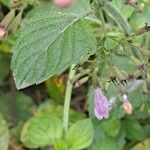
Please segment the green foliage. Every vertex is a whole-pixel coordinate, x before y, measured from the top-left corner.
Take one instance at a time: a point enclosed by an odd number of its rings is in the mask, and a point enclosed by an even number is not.
[[[116,6],[116,10],[117,8],[123,16],[127,18],[129,18],[132,14],[134,12],[134,8],[128,5],[125,5],[123,1],[118,0],[114,0],[110,3],[112,3],[115,8]]]
[[[55,150],[66,150],[67,148],[67,142],[66,144],[65,140],[61,139],[57,140],[55,140],[54,145]]]
[[[0,25],[0,150],[6,150],[10,149],[15,150],[29,150],[33,149],[48,150],[142,150],[149,150],[150,148],[150,79],[150,43],[149,25],[150,21],[150,4],[149,0],[140,0],[138,5],[125,4],[123,0],[76,0],[71,4],[64,8],[60,8],[52,2],[54,0],[0,0],[0,7]],[[108,119],[99,120],[95,117],[94,108],[94,87],[99,86],[108,99],[110,108]],[[132,114],[129,115],[124,108],[123,95],[126,94],[132,107]],[[10,58],[12,51],[12,64],[10,70]],[[20,91],[16,90],[15,83],[18,89],[27,88]],[[68,73],[70,65],[73,73]],[[6,31],[5,37],[2,33]],[[69,76],[74,74],[74,78]],[[64,118],[69,116],[69,120]],[[87,80],[88,84],[83,82]],[[36,86],[33,84],[41,84]],[[14,76],[15,84],[13,81]]]
[[[101,5],[103,5],[103,8],[110,16],[111,17],[115,20],[122,29],[126,35],[129,35],[131,32],[130,26],[129,25],[126,19],[126,17],[125,19],[121,13],[120,13],[116,7],[115,7],[110,3],[106,1],[104,1],[100,3],[105,3]]]
[[[99,126],[95,126],[94,131],[94,138],[93,142],[89,148],[89,150],[103,150],[105,146],[105,149],[107,150],[115,150],[117,149],[117,145],[114,139],[113,138],[108,136],[103,129]]]
[[[77,122],[70,127],[66,135],[66,139],[69,145],[69,149],[72,150],[78,150],[83,149],[89,146],[91,143],[93,139],[93,128],[92,121],[89,119],[85,119],[87,120],[82,120]]]
[[[38,113],[43,114],[51,115],[53,114],[55,116],[60,118],[60,119],[62,118],[63,110],[63,106],[52,102],[46,101],[45,103],[41,104],[37,111]],[[72,109],[70,109],[70,117],[69,115],[70,119],[70,124],[74,123],[79,120],[84,119],[86,117],[84,113],[78,112]]]
[[[133,29],[134,30],[136,30],[144,26],[146,22],[147,23],[150,23],[150,18],[148,14],[150,14],[150,8],[149,10],[150,4],[148,4],[145,6],[145,10],[144,8],[143,13],[138,13],[134,12],[132,17],[131,18],[130,22]]]
[[[76,4],[72,7],[68,9],[60,11],[55,7],[50,5],[42,7],[43,8],[38,8],[32,12],[32,17],[28,17],[27,21],[15,45],[13,50],[12,65],[13,73],[17,88],[19,89],[24,88],[35,83],[40,83],[45,80],[51,76],[58,74],[62,72],[72,64],[76,63],[82,60],[82,58],[88,54],[93,54],[96,50],[96,40],[92,37],[89,25],[90,21],[89,14],[91,12],[89,4],[85,0],[79,1],[81,0],[76,0]]]
[[[31,117],[31,108],[33,105],[32,99],[28,96],[20,92],[10,92],[1,96],[0,97],[0,111],[10,123],[16,122],[20,120],[24,120],[28,118],[30,115]]]
[[[6,122],[2,116],[0,113],[0,149],[3,150],[1,149],[6,150],[8,149],[9,139],[9,132],[8,127]]]
[[[116,137],[118,134],[120,130],[121,125],[121,121],[117,118],[114,118],[107,120],[103,122],[102,123],[101,125],[108,135],[113,136],[111,137]]]
[[[9,67],[10,63],[9,60],[10,62],[9,56],[8,56],[4,54],[0,54],[0,85],[3,84],[5,79],[9,72]]]
[[[54,141],[56,139],[57,139],[61,138],[62,134],[62,125],[61,120],[56,117],[45,114],[37,114],[37,115],[33,117],[24,124],[23,129],[21,135],[21,140],[25,146],[31,148],[35,148],[42,147],[48,145]]]
[[[144,134],[142,130],[142,126],[140,125],[138,121],[133,118],[129,118],[125,120],[124,119],[123,123],[125,127],[126,135],[127,138],[134,141],[139,141],[143,139],[144,138]]]
[[[62,103],[64,98],[64,95],[65,87],[63,79],[60,77],[55,77],[48,79],[46,82],[46,86],[48,94],[50,95],[52,99],[60,103]]]

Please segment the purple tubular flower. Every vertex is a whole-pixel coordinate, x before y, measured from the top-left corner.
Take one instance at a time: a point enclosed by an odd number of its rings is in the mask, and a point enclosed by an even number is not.
[[[94,106],[95,104],[94,109],[94,111],[96,118],[100,120],[104,118],[107,119],[109,116],[109,109],[110,111],[109,107],[109,103],[107,97],[105,96],[100,88],[96,88],[94,91]]]

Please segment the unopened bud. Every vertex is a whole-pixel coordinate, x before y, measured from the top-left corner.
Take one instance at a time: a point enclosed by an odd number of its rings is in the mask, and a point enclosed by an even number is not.
[[[123,70],[121,70],[121,72],[125,79],[128,79],[129,77],[128,73]]]
[[[128,75],[124,75],[123,71],[121,71],[115,67],[114,66],[115,73],[118,79],[119,78],[121,80],[126,80],[128,78],[126,76]]]
[[[17,29],[21,22],[23,10],[22,12],[21,10],[11,23],[8,28],[8,30],[12,31],[11,32],[11,33],[15,33]]]
[[[13,8],[4,18],[1,22],[1,25],[5,26],[6,29],[10,24],[14,18],[15,16],[15,10]]]
[[[139,49],[141,52],[142,53],[147,56],[150,57],[150,51],[146,49],[142,48],[139,48]],[[149,29],[150,31],[150,28]]]
[[[145,95],[146,94],[148,93],[148,89],[146,81],[143,82],[142,91]]]
[[[145,65],[138,59],[134,56],[132,56],[130,57],[133,62],[139,67],[141,68],[141,66]]]
[[[134,71],[133,74],[134,79],[135,78],[139,78],[142,74],[141,75],[141,70],[138,69]]]
[[[124,111],[128,114],[132,114],[132,106],[128,99],[127,95],[125,93],[123,96],[123,107]]]
[[[60,8],[64,8],[70,6],[72,4],[73,0],[53,0],[55,5]]]
[[[5,34],[6,34],[6,30],[5,27],[0,25],[0,39],[4,38]]]
[[[90,76],[85,76],[87,77],[84,77],[81,79],[75,82],[75,87],[78,88],[79,87],[83,84],[88,81],[89,77]]]

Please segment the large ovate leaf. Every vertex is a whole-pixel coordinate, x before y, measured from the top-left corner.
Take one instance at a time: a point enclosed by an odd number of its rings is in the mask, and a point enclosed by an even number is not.
[[[7,150],[8,149],[9,139],[9,133],[7,124],[3,118],[1,114],[0,117],[0,150]]]
[[[62,124],[60,119],[56,117],[45,114],[38,115],[38,114],[26,122],[23,128],[21,136],[21,140],[26,147],[31,148],[36,148],[46,146],[52,144],[52,142],[56,139],[57,139],[61,138],[63,129],[62,128]]]
[[[78,150],[83,149],[89,146],[91,143],[93,139],[93,128],[92,121],[89,119],[84,119],[86,120],[82,120],[77,122],[71,126],[66,136],[66,137],[69,147],[70,150]]]
[[[89,15],[91,12],[89,1],[85,0],[75,0],[74,5],[68,9],[60,10],[54,6],[50,3],[46,6],[39,7],[32,12],[28,17],[26,22],[16,43],[13,49],[12,68],[15,81],[18,89],[24,88],[31,85],[35,83],[38,84],[52,76],[58,74],[62,72],[72,64],[79,63],[82,58],[88,54],[93,54],[96,50],[96,39],[92,36],[91,31],[89,24],[93,18]]]

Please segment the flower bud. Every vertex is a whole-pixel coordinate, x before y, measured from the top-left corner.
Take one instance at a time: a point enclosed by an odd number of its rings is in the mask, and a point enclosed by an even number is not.
[[[5,34],[6,34],[6,30],[5,27],[0,25],[0,39],[4,38]]]
[[[132,61],[133,62],[138,66],[136,67],[142,68],[140,67],[144,65],[139,59],[134,56],[131,56],[130,58]]]
[[[124,94],[123,97],[123,107],[124,111],[128,114],[132,114],[132,104],[130,103],[126,94]]]
[[[126,73],[122,71],[124,70],[121,71],[115,67],[114,66],[114,70],[116,75],[118,79],[122,80],[126,80],[127,76],[126,78],[127,75],[123,75]],[[122,74],[122,72],[123,72],[123,73]]]
[[[55,5],[60,8],[64,8],[70,6],[72,4],[73,0],[53,0]]]
[[[85,76],[87,77],[84,77],[79,80],[75,82],[75,88],[77,88],[81,86],[83,84],[88,81],[89,77],[90,76]]]

